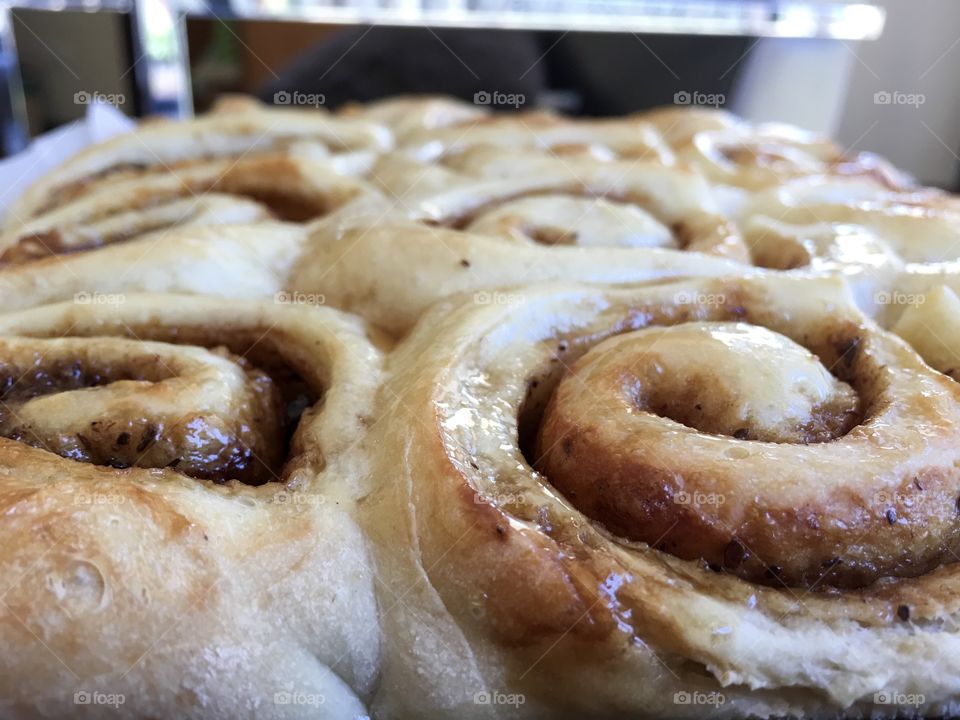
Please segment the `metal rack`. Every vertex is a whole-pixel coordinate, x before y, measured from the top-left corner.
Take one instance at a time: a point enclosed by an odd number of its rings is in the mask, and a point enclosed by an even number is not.
[[[28,142],[23,92],[19,74],[12,13],[19,8],[53,11],[125,13],[131,15],[137,86],[144,112],[185,117],[192,112],[186,20],[192,17],[243,20],[284,20],[308,23],[489,28],[747,36],[762,38],[800,38],[839,41],[871,40],[880,36],[885,22],[885,10],[867,2],[843,2],[806,0],[297,0],[8,0],[0,3],[0,119],[3,125],[2,138],[6,152],[16,151]]]

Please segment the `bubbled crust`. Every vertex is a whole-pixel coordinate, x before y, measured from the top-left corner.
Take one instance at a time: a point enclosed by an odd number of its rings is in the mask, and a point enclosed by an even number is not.
[[[363,505],[364,523],[375,543],[385,588],[411,590],[403,603],[388,606],[384,678],[374,707],[400,718],[416,705],[418,716],[479,715],[471,699],[479,691],[523,692],[528,700],[517,715],[533,717],[560,712],[591,716],[695,716],[702,708],[684,708],[672,702],[675,691],[722,691],[726,699],[720,716],[823,715],[870,712],[874,692],[924,693],[927,713],[956,709],[960,644],[952,628],[958,612],[956,566],[946,565],[918,578],[882,581],[862,590],[812,592],[760,586],[644,546],[615,539],[582,515],[527,464],[516,439],[525,432],[517,417],[535,415],[564,366],[606,336],[648,324],[706,319],[703,306],[675,303],[677,293],[722,294],[747,312],[742,321],[790,315],[791,322],[812,322],[824,313],[864,323],[839,283],[755,279],[707,280],[603,290],[578,285],[532,291],[509,307],[448,301],[429,314],[391,359],[380,402],[387,411],[378,437],[377,470],[385,481]],[[915,356],[893,340],[892,355],[916,364]],[[398,424],[410,427],[408,434],[390,433]],[[942,454],[916,459],[936,465]]]
[[[54,305],[0,317],[0,335],[24,338],[69,335],[74,343],[89,342],[92,353],[111,336],[227,346],[238,353],[256,344],[262,354],[276,353],[324,398],[322,406],[307,411],[292,441],[284,481],[253,488],[233,481],[221,486],[198,481],[169,468],[112,468],[77,462],[7,439],[0,439],[0,533],[4,601],[0,608],[0,689],[7,717],[65,717],[91,709],[74,704],[74,692],[123,694],[120,715],[144,717],[345,717],[364,713],[364,695],[374,687],[378,650],[376,612],[364,541],[352,517],[355,498],[362,493],[366,469],[364,432],[379,371],[379,353],[368,343],[363,325],[333,310],[157,295],[129,296],[121,307]],[[278,705],[274,695],[286,692],[324,698],[323,705]]]

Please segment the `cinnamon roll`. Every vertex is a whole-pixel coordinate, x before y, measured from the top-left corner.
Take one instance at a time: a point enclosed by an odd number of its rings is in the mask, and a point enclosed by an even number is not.
[[[544,244],[545,237],[487,235],[401,219],[372,212],[370,216],[323,223],[314,227],[303,245],[303,262],[292,265],[288,287],[304,293],[322,293],[331,305],[360,315],[396,336],[403,335],[432,303],[460,292],[475,291],[480,301],[496,302],[504,286],[562,280],[618,284],[682,276],[713,276],[742,273],[746,266],[719,253],[688,252],[672,247],[599,247],[561,242]],[[739,244],[739,238],[716,233],[717,228],[708,228],[704,236],[716,237],[720,243]]]
[[[575,119],[544,112],[489,114],[467,105],[444,103],[436,99],[420,100],[405,98],[376,106],[367,117],[399,128],[398,145],[422,160],[458,153],[477,146],[532,150],[560,156],[588,152],[601,159],[639,159],[687,167],[700,173],[712,183],[753,192],[800,177],[827,175],[864,177],[892,189],[913,186],[912,180],[875,154],[846,152],[829,139],[784,123],[749,123],[725,111],[703,107],[662,108],[616,119]]]
[[[128,295],[111,305],[101,303],[51,305],[0,317],[0,469],[3,599],[0,605],[0,693],[8,717],[75,716],[79,711],[114,709],[126,717],[239,717],[291,717],[289,695],[316,699],[293,714],[321,708],[328,717],[360,716],[376,680],[379,649],[375,599],[366,546],[354,517],[355,500],[368,490],[368,434],[381,357],[361,322],[331,309],[165,295]]]
[[[907,293],[895,293],[888,299],[905,304],[905,308],[892,330],[910,343],[930,366],[960,382],[960,299],[952,289],[941,285],[921,294],[912,295]]]
[[[400,147],[421,159],[433,158],[441,154],[454,154],[474,146],[490,146],[520,150],[536,150],[550,154],[564,155],[571,153],[591,152],[603,157],[669,163],[674,159],[673,153],[656,128],[637,116],[618,118],[574,119],[543,111],[485,115],[464,118],[461,122],[446,122],[440,127],[424,127],[418,131],[404,133],[400,139]]]
[[[374,189],[352,176],[367,162],[358,155],[387,147],[391,141],[385,128],[361,122],[345,123],[318,113],[267,109],[249,102],[189,122],[148,122],[135,132],[88,149],[30,187],[10,210],[5,230],[0,236],[0,265],[17,265],[44,257],[89,250],[169,228],[187,225],[245,224],[270,219],[303,222],[332,213]]]
[[[845,274],[858,289],[861,306],[889,326],[912,300],[938,284],[957,286],[960,252],[960,204],[955,196],[929,188],[890,191],[864,179],[810,178],[790,183],[758,196],[746,206],[738,222],[755,264],[768,268]]]
[[[519,717],[701,717],[706,709],[720,716],[868,716],[893,713],[951,714],[960,709],[960,638],[955,629],[957,572],[960,388],[860,312],[840,281],[757,277],[694,280],[617,288],[573,285],[510,289],[509,302],[445,301],[429,312],[389,359],[375,435],[377,486],[362,506],[361,519],[376,549],[385,639],[383,676],[372,710],[391,717],[498,716],[503,709],[482,707],[498,697]]]
[[[751,125],[722,112],[661,110],[616,120],[576,120],[546,113],[503,115],[444,99],[395,99],[337,113],[270,109],[235,97],[196,121],[152,124],[80,155],[26,191],[0,236],[0,557],[0,694],[3,717],[72,716],[97,692],[126,717],[395,717],[854,717],[960,714],[960,375],[960,236],[957,198],[912,184],[869,156],[848,156],[827,140],[783,126]]]
[[[237,298],[271,298],[286,289],[293,268],[301,257],[308,236],[303,226],[284,223],[265,222],[251,225],[221,226],[196,225],[156,231],[129,241],[109,244],[94,251],[52,255],[21,264],[0,267],[0,300],[7,311],[67,300],[81,301],[97,293],[109,295],[135,292],[182,293]]]
[[[360,119],[387,127],[391,130],[397,143],[401,144],[431,131],[452,126],[463,126],[486,117],[490,114],[481,106],[442,96],[394,96],[365,104],[355,103],[349,104],[339,111],[339,115],[348,119]]]
[[[145,124],[135,132],[117,137],[80,153],[27,189],[9,211],[14,226],[84,194],[104,180],[130,180],[157,173],[163,174],[182,165],[199,161],[255,159],[261,154],[288,151],[295,156],[300,153],[322,155],[355,151],[375,151],[387,149],[393,141],[385,128],[363,122],[346,122],[312,110],[279,109],[252,105],[245,110],[231,113],[217,112],[188,121],[161,121]]]
[[[754,191],[759,191],[803,177],[817,176],[858,177],[872,181],[883,187],[902,188],[912,185],[912,180],[878,156],[866,152],[856,153],[847,152],[829,139],[784,123],[749,123],[721,110],[677,108],[656,110],[639,116],[661,132],[676,155],[678,162],[695,168],[713,183]]]
[[[133,133],[89,149],[37,183],[10,212],[7,228],[0,234],[0,299],[8,310],[69,299],[76,293],[148,291],[200,293],[235,297],[270,296],[284,288],[287,275],[305,236],[302,224],[380,199],[377,190],[357,176],[367,164],[359,150],[387,147],[390,141],[385,129],[359,121],[351,123],[298,111],[273,111],[248,102],[184,123],[161,122],[145,125]]]
[[[627,162],[597,162],[589,158],[521,157],[479,149],[458,158],[458,167],[483,178],[482,182],[447,183],[447,191],[426,196],[419,202],[419,218],[437,224],[543,244],[604,245],[677,248],[725,257],[741,262],[749,262],[749,253],[732,224],[722,215],[708,185],[695,175],[653,163]]]

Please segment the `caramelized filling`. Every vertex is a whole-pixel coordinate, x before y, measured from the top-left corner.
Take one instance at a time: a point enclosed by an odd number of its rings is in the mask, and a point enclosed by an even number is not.
[[[116,468],[171,468],[189,477],[221,483],[234,480],[253,485],[286,479],[292,439],[303,413],[318,401],[318,395],[292,366],[266,343],[246,359],[219,345],[208,354],[231,365],[237,379],[226,378],[226,387],[233,387],[240,395],[196,406],[188,384],[180,394],[178,381],[189,380],[189,367],[181,367],[174,354],[166,358],[150,351],[111,363],[96,359],[96,349],[70,360],[56,351],[45,354],[34,352],[0,365],[0,435],[74,460]],[[167,339],[192,344],[203,332],[187,332],[179,339],[177,330],[170,330]],[[73,400],[62,394],[100,388],[108,395],[75,395]],[[231,344],[237,349],[252,347],[241,338]],[[25,343],[64,342],[17,339]],[[192,391],[203,396],[203,387]],[[165,382],[174,384],[162,391]]]

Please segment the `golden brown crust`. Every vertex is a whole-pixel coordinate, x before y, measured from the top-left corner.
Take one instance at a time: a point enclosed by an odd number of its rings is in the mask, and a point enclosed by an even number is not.
[[[145,125],[133,133],[122,135],[80,153],[30,187],[8,211],[8,225],[16,225],[86,192],[91,184],[174,167],[185,161],[238,160],[259,154],[288,150],[317,153],[383,150],[389,147],[391,139],[385,128],[361,122],[346,123],[324,114],[306,110],[267,108],[252,104],[247,110],[227,113],[220,112],[183,122],[160,122]]]
[[[306,222],[329,214],[367,195],[376,194],[373,188],[336,170],[336,165],[328,160],[273,152],[234,159],[184,162],[120,175],[114,174],[86,183],[67,201],[46,212],[18,223],[0,236],[0,266],[17,265],[49,256],[86,251],[180,227],[252,223],[275,218],[291,222]]]
[[[902,696],[927,715],[960,713],[957,567],[959,387],[939,371],[954,375],[956,199],[910,184],[875,158],[845,155],[830,141],[784,126],[753,126],[723,112],[672,108],[614,120],[577,120],[541,112],[506,116],[447,100],[402,98],[338,113],[270,109],[238,98],[187,124],[158,121],[79,156],[28,191],[0,242],[0,498],[0,647],[0,716],[74,716],[74,692],[120,693],[122,715],[145,717],[703,717],[769,717],[880,716],[900,711],[873,694]],[[861,307],[909,340],[932,368],[862,314],[837,276],[845,276]],[[379,364],[391,340],[323,303],[356,312],[405,340]],[[182,295],[133,295],[145,289]]]
[[[378,648],[372,578],[366,570],[366,547],[352,518],[354,499],[365,490],[365,435],[380,361],[361,324],[332,310],[158,295],[128,296],[121,306],[57,304],[0,317],[3,368],[11,372],[35,352],[41,364],[4,386],[12,402],[3,406],[13,417],[28,418],[34,401],[48,404],[35,413],[44,426],[30,444],[0,438],[0,530],[6,552],[0,562],[7,583],[0,615],[2,645],[0,692],[14,716],[73,715],[84,698],[98,692],[127,716],[233,717],[254,712],[258,716],[287,717],[282,693],[309,695],[335,717],[363,713],[363,696],[374,686]],[[245,404],[246,381],[262,387],[268,376],[276,387],[308,388],[323,402],[305,410],[291,439],[254,447],[242,436],[240,443],[257,454],[283,451],[282,465],[259,488],[239,483],[240,476],[212,458],[196,457],[201,473],[182,467],[153,467],[155,446],[177,447],[183,453],[199,436],[177,436],[193,417],[254,425],[271,419],[257,409],[244,421],[220,390],[203,383],[237,384],[239,406]],[[57,426],[72,433],[81,423],[121,423],[143,417],[158,431],[129,468],[111,467],[68,459],[44,448]],[[221,486],[195,477],[216,469]],[[286,408],[270,408],[274,422],[285,423]]]
[[[699,560],[753,581],[779,586],[864,586],[884,576],[918,576],[949,560],[958,539],[956,490],[960,481],[949,453],[957,442],[948,429],[960,412],[960,397],[952,386],[875,328],[827,313],[797,322],[788,317],[767,316],[761,306],[718,302],[700,316],[709,320],[736,318],[738,322],[699,322],[622,334],[597,345],[573,365],[558,386],[544,415],[535,454],[537,468],[581,511],[620,536],[644,542],[686,559]],[[821,478],[844,461],[850,464],[843,482],[827,483]],[[917,459],[925,457],[944,457],[928,467]],[[804,358],[799,341],[815,355]]]
[[[430,614],[429,626],[444,637],[465,637],[471,645],[470,664],[477,672],[441,694],[448,708],[466,705],[474,691],[525,692],[530,715],[555,713],[669,715],[685,711],[673,703],[674,692],[719,692],[726,698],[725,715],[837,714],[870,707],[875,692],[923,693],[927,708],[952,708],[957,688],[927,675],[958,665],[957,642],[949,628],[959,608],[954,596],[955,566],[948,565],[920,577],[879,582],[863,590],[831,590],[818,583],[809,591],[757,585],[647,546],[619,539],[587,519],[531,467],[522,450],[531,420],[565,368],[604,337],[653,324],[687,322],[711,317],[707,304],[677,304],[677,293],[729,298],[749,311],[744,321],[821,332],[824,314],[862,328],[877,359],[919,374],[951,405],[958,395],[902,345],[864,319],[838,283],[757,279],[705,280],[608,290],[577,286],[540,290],[527,288],[513,306],[478,306],[468,301],[435,309],[392,357],[381,403],[387,413],[378,433],[377,462],[383,485],[364,503],[365,525],[378,546],[381,567],[396,583],[429,581],[436,600],[421,592],[416,612],[397,608],[386,618],[393,633],[424,633],[423,613]],[[947,446],[925,453],[915,443],[898,472],[879,475],[892,503],[909,514],[899,481],[913,472],[931,474],[934,504],[946,503],[955,450]],[[386,644],[386,688],[396,674],[412,682],[402,665],[431,668],[427,652]],[[798,469],[778,460],[785,506],[827,480],[820,473],[801,480]],[[857,472],[885,467],[884,460],[867,454]],[[820,518],[825,523],[844,508],[824,505]],[[902,651],[911,653],[910,667],[896,661]],[[387,429],[400,425],[411,428],[402,436]],[[602,679],[583,670],[604,667]],[[383,699],[404,706],[403,696]]]

